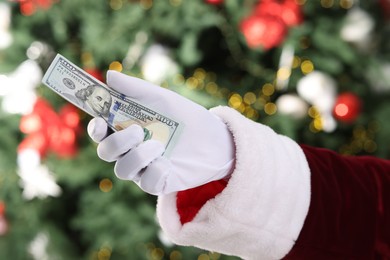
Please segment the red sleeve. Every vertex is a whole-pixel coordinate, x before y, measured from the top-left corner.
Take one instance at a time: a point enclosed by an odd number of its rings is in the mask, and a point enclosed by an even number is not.
[[[311,201],[309,211],[303,227],[296,243],[285,259],[390,259],[390,161],[371,157],[345,157],[328,150],[303,146],[302,147],[308,161],[311,173]]]
[[[207,201],[213,198],[218,194],[226,187],[227,181],[223,180],[219,180],[204,184],[204,185],[187,190],[178,192],[177,195],[177,208],[180,219],[182,225],[188,222],[192,221],[198,212]]]

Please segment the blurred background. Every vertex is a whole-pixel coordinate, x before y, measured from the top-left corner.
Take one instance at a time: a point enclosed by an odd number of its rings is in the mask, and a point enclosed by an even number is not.
[[[42,76],[56,53],[60,53],[103,82],[108,68],[145,79],[172,90],[208,108],[219,105],[231,106],[250,119],[270,126],[277,132],[288,136],[300,143],[329,148],[345,155],[370,155],[390,159],[390,0],[187,0],[14,0],[10,1],[0,0],[0,259],[237,259],[188,247],[176,247],[164,235],[156,223],[155,210],[156,198],[146,194],[132,183],[117,180],[113,173],[113,165],[99,160],[96,154],[96,146],[88,137],[85,130],[90,117],[75,108],[41,84]]]

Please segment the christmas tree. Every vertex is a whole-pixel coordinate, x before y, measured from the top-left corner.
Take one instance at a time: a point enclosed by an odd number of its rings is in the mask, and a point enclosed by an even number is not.
[[[176,92],[208,108],[219,105],[231,106],[250,119],[270,126],[277,132],[288,136],[300,143],[328,148],[347,155],[369,155],[390,159],[390,21],[390,1],[326,0],[315,1],[299,0],[171,0],[167,1],[137,0],[76,1],[44,0],[2,1],[0,6],[0,259],[237,259],[189,247],[174,246],[162,233],[155,219],[155,197],[145,194],[134,183],[118,180],[113,173],[113,165],[102,161],[96,156],[96,146],[85,133],[86,125],[91,118],[41,84],[42,76],[56,53],[60,53],[103,82],[107,70],[115,70],[150,81]]]

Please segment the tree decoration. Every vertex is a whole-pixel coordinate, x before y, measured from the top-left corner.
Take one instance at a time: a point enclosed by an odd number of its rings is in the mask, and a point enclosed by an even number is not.
[[[355,121],[358,116],[359,116],[361,111],[362,103],[360,99],[356,94],[350,92],[346,92],[339,95],[336,100],[334,108],[334,114],[336,118],[340,121],[348,123],[351,123]]]
[[[390,62],[380,61],[376,66],[372,66],[368,68],[367,75],[366,74],[368,81],[369,79],[370,86],[374,92],[379,93],[389,93],[390,91]]]
[[[243,19],[240,25],[240,29],[244,36],[249,47],[254,48],[263,48],[266,50],[270,49],[279,45],[282,43],[287,33],[286,26],[280,18],[273,16],[268,15],[261,16],[254,14]]]
[[[18,174],[20,178],[20,185],[23,189],[22,195],[26,200],[30,200],[36,198],[43,199],[49,197],[47,196],[55,197],[59,196],[62,192],[60,186],[56,183],[54,175],[50,171],[45,165],[41,164],[40,159],[40,155],[36,150],[32,149],[24,149],[18,152]]]
[[[4,110],[9,113],[16,114],[26,114],[30,113],[32,109],[37,98],[35,91],[36,87],[40,84],[42,77],[42,71],[40,67],[36,61],[30,59],[21,63],[13,72],[8,75],[0,75],[0,96],[3,96],[2,106]]]
[[[8,222],[5,216],[5,209],[6,205],[5,205],[4,201],[0,201],[0,236],[4,236],[7,232],[8,230]]]
[[[252,13],[241,21],[240,29],[244,36],[249,47],[253,48],[257,48],[261,47],[267,50],[280,45],[286,37],[289,27],[301,24],[303,20],[303,16],[301,8],[294,0],[285,0],[281,1],[271,0],[266,0],[264,1],[260,1],[255,7]]]
[[[373,32],[375,25],[373,18],[365,11],[359,7],[354,7],[348,11],[347,15],[346,15],[343,27],[341,28],[340,35],[342,39],[353,44],[361,50],[365,50],[369,49],[373,41]]]
[[[303,22],[303,13],[301,7],[296,0],[284,0],[280,1],[276,0],[261,0],[255,9],[255,13],[261,16],[266,15],[270,15],[275,17],[279,17],[284,23],[288,27],[299,25]]]
[[[20,10],[23,15],[28,16],[32,15],[39,9],[48,10],[52,5],[55,1],[53,0],[16,0],[20,5]]]
[[[40,232],[35,237],[30,243],[28,249],[29,254],[31,255],[34,260],[43,259],[50,259],[50,257],[48,253],[48,248],[50,240],[48,233]]]
[[[170,51],[168,48],[161,45],[156,44],[149,47],[146,51],[140,62],[141,64],[141,68],[143,76],[146,80],[153,82],[157,84],[160,84],[169,77],[170,77],[178,73],[178,67],[174,60],[171,58]]]
[[[48,102],[42,99],[38,99],[31,114],[26,115],[21,118],[20,127],[21,132],[28,136],[19,144],[19,151],[25,149],[33,149],[39,152],[40,156],[44,157],[48,151],[52,151],[60,157],[67,157],[74,156],[77,151],[76,138],[79,131],[79,123],[80,121],[77,109],[70,104],[66,104],[61,110],[59,114],[55,112]]]
[[[11,22],[11,9],[8,3],[0,3],[0,50],[5,49],[10,46],[13,40],[12,34],[11,34],[9,30]]]
[[[336,83],[334,79],[330,76],[322,72],[318,71],[313,71],[299,80],[297,86],[297,91],[300,96],[315,107],[319,112],[321,116],[322,122],[322,127],[324,131],[328,132],[332,132],[336,127],[336,123],[332,115],[336,94]]]
[[[307,114],[308,108],[308,104],[300,97],[296,95],[292,94],[284,94],[279,97],[276,102],[277,109],[278,113],[284,114],[287,115],[294,117],[292,118],[300,119],[306,116]]]

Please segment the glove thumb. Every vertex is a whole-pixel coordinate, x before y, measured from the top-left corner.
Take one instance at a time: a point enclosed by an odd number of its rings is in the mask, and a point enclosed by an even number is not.
[[[88,123],[87,130],[87,131],[92,140],[98,143],[103,140],[106,136],[108,131],[108,126],[105,120],[101,118],[94,118]]]

